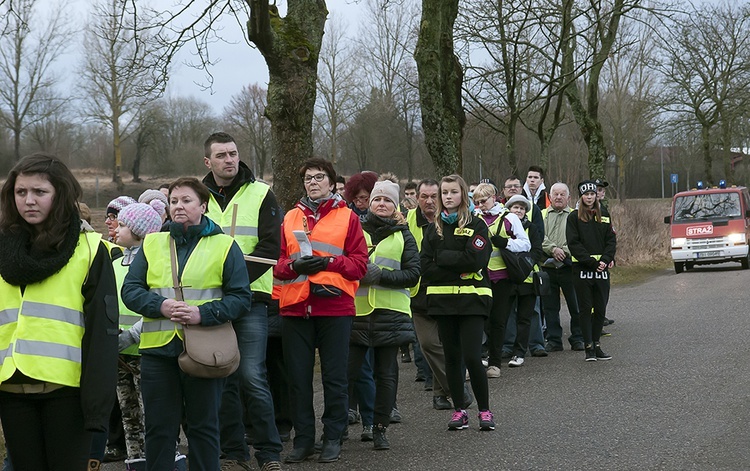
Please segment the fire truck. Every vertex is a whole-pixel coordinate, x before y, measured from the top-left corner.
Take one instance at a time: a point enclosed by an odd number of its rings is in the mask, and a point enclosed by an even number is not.
[[[739,262],[744,270],[750,266],[748,255],[748,237],[750,233],[750,196],[746,187],[738,186],[727,187],[726,182],[721,180],[718,187],[705,188],[702,182],[698,182],[697,188],[677,193],[673,198],[671,215],[665,217],[664,222],[670,224],[671,242],[671,255],[673,260],[675,273],[679,274],[687,269],[691,269],[696,265],[729,262]]]

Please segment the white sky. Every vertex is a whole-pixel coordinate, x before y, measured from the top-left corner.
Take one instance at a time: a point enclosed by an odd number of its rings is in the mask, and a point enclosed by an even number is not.
[[[246,33],[232,16],[227,15],[220,20],[222,38],[227,42],[215,42],[210,47],[211,58],[219,62],[210,69],[214,79],[212,91],[204,90],[199,84],[207,84],[205,72],[188,67],[183,63],[190,60],[193,51],[183,50],[178,60],[173,65],[170,82],[166,94],[172,96],[192,96],[212,104],[216,113],[220,114],[233,95],[238,93],[242,87],[249,84],[258,83],[265,88],[268,80],[267,66],[260,52],[247,44],[244,39]],[[60,60],[57,68],[66,79],[65,84],[70,87],[75,87],[75,71],[81,62],[80,52],[84,25],[91,0],[68,0],[69,11],[76,13],[75,21],[80,21],[76,28],[77,32],[67,54]],[[350,30],[356,30],[358,14],[364,7],[361,0],[328,0],[329,20],[333,16],[343,15],[348,23]],[[277,4],[283,17],[286,11],[286,0],[278,0]],[[151,0],[151,4],[173,4],[174,0]],[[48,0],[43,0],[38,4],[45,5]]]

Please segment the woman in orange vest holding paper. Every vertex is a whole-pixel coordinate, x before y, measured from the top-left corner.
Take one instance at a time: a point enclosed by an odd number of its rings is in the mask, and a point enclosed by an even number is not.
[[[336,174],[330,162],[322,159],[310,159],[299,170],[307,194],[286,214],[282,227],[281,254],[273,275],[283,282],[279,297],[284,355],[290,380],[292,411],[295,433],[293,451],[286,457],[285,462],[301,462],[314,454],[315,430],[315,418],[312,383],[316,346],[319,350],[326,407],[323,416],[323,446],[318,462],[332,462],[338,460],[342,435],[347,425],[348,400],[347,395],[347,371],[349,340],[355,309],[354,300],[360,279],[366,274],[368,258],[367,247],[358,217],[347,207],[345,202],[338,194],[334,193]]]

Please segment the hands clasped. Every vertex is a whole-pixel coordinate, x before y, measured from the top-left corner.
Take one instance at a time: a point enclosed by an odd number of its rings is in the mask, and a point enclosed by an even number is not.
[[[162,304],[160,310],[161,314],[172,321],[182,324],[188,324],[193,325],[200,324],[201,318],[199,308],[196,306],[189,305],[183,301],[178,301],[174,299],[166,299]]]

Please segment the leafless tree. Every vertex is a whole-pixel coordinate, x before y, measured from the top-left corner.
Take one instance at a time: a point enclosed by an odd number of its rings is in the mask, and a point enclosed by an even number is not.
[[[270,159],[272,150],[271,143],[271,125],[264,113],[267,101],[266,90],[256,84],[244,86],[240,92],[232,97],[229,105],[224,108],[223,119],[228,124],[243,147],[239,155],[252,158],[251,167],[256,176],[262,178]],[[244,148],[249,148],[251,152],[250,156],[245,155]]]
[[[13,0],[0,5],[0,16],[6,20],[5,33],[0,36],[0,124],[12,132],[14,143],[14,160],[20,160],[21,135],[29,127],[55,113],[66,101],[55,93],[54,88],[58,81],[52,70],[54,62],[67,46],[70,30],[69,21],[64,14],[62,5],[53,6],[46,18],[41,15],[41,7],[36,0]]]
[[[138,15],[139,6],[135,0],[100,0],[93,7],[85,33],[84,46],[84,61],[81,68],[81,85],[85,106],[84,115],[108,126],[112,132],[113,142],[113,180],[121,186],[122,143],[133,129],[141,110],[151,101],[162,93],[166,85],[167,76],[158,73],[163,64],[159,63],[159,51],[153,48],[157,44],[142,27],[147,18]]]
[[[319,111],[315,116],[315,121],[323,132],[328,145],[328,155],[335,166],[338,162],[341,152],[340,145],[341,135],[345,132],[346,126],[350,124],[357,107],[356,97],[357,93],[358,67],[361,62],[352,52],[351,47],[354,41],[346,36],[347,24],[343,19],[334,16],[326,25],[326,34],[324,35],[318,69],[318,93],[317,106]]]
[[[717,130],[721,144],[724,166],[724,175],[731,180],[732,175],[729,157],[733,141],[732,128],[741,115],[747,112],[750,101],[750,6],[729,2],[718,5],[705,4],[677,18],[676,22],[668,30],[668,35],[662,43],[665,59],[658,67],[664,77],[664,81],[670,92],[667,103],[666,111],[689,115],[700,125],[705,177],[712,184],[714,180],[712,161],[713,133]]]

